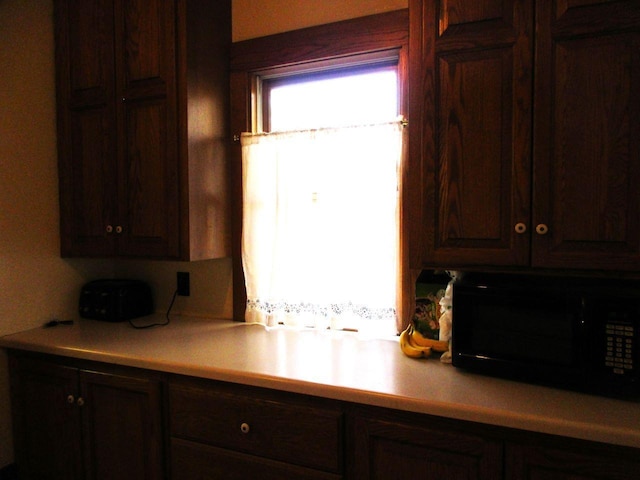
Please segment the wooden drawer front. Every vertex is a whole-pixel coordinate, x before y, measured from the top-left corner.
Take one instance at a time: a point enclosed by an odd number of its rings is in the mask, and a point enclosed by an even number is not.
[[[235,394],[225,390],[185,384],[173,384],[170,388],[171,436],[196,441],[308,467],[339,473],[342,467],[342,412],[336,409],[292,403],[289,396],[286,400]]]
[[[342,476],[262,458],[178,439],[172,439],[171,445],[172,471],[171,476],[172,480],[216,479],[235,480],[257,479],[264,480],[340,480]]]

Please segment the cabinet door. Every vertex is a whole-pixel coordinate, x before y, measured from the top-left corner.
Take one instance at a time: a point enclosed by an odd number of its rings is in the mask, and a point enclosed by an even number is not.
[[[163,478],[162,440],[160,404],[160,385],[153,380],[105,374],[95,372],[81,371],[80,375],[82,395],[83,436],[84,440],[85,466],[87,478],[120,480],[159,479]]]
[[[125,256],[178,257],[179,237],[178,209],[180,208],[178,168],[176,68],[176,30],[175,3],[158,0],[116,1],[115,45],[118,129],[119,206],[118,216],[122,230],[118,237],[119,254]]]
[[[537,15],[534,158],[535,172],[534,197],[534,225],[547,225],[547,234],[533,236],[533,266],[630,270],[640,270],[640,196],[637,191],[640,180],[640,1],[634,0],[615,2],[602,0],[577,0],[569,2],[537,2]]]
[[[525,265],[529,263],[529,235],[521,230],[516,231],[516,224],[529,225],[530,211],[531,114],[533,6],[531,0],[484,0],[471,2],[464,0],[411,0],[412,81],[411,123],[421,127],[419,152],[415,152],[417,133],[413,133],[411,151],[423,158],[423,264],[433,266],[483,265]]]
[[[506,464],[506,480],[637,480],[640,467],[636,451],[629,453],[630,449],[621,448],[617,452],[615,447],[603,445],[600,449],[596,447],[581,447],[572,449],[555,446],[539,445],[509,445],[507,449]]]
[[[426,427],[424,423],[418,424],[381,420],[373,418],[356,418],[354,424],[354,451],[353,478],[364,479],[391,479],[426,478],[456,480],[493,480],[502,478],[502,443],[486,439],[449,428]]]
[[[16,460],[20,478],[26,479],[66,480],[83,478],[82,467],[80,427],[80,414],[76,403],[78,387],[77,378],[77,370],[40,361],[10,356],[11,391]]]
[[[113,0],[60,0],[55,3],[56,28],[57,116],[61,221],[61,251],[63,256],[100,256],[113,254],[115,247],[115,234],[109,231],[108,226],[115,227],[114,209],[117,201],[115,156],[116,152],[116,139],[114,94],[113,19]]]

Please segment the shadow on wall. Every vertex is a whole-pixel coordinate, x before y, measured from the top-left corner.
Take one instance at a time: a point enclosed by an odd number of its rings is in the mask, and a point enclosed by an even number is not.
[[[11,464],[1,469],[0,470],[0,480],[16,480],[18,479],[17,474],[17,470],[14,464]]]

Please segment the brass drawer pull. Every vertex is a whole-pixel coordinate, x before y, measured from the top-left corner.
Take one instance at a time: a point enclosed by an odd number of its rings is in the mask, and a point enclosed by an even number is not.
[[[241,432],[244,434],[245,434],[249,433],[250,429],[250,428],[249,424],[245,423],[242,423],[240,427]]]

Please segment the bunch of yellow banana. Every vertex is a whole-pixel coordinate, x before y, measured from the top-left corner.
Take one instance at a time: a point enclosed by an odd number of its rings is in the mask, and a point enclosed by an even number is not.
[[[449,349],[449,345],[447,341],[436,340],[427,338],[414,328],[413,324],[410,324],[400,335],[399,341],[402,352],[409,357],[416,358],[429,357],[432,350],[438,352],[444,352]]]

